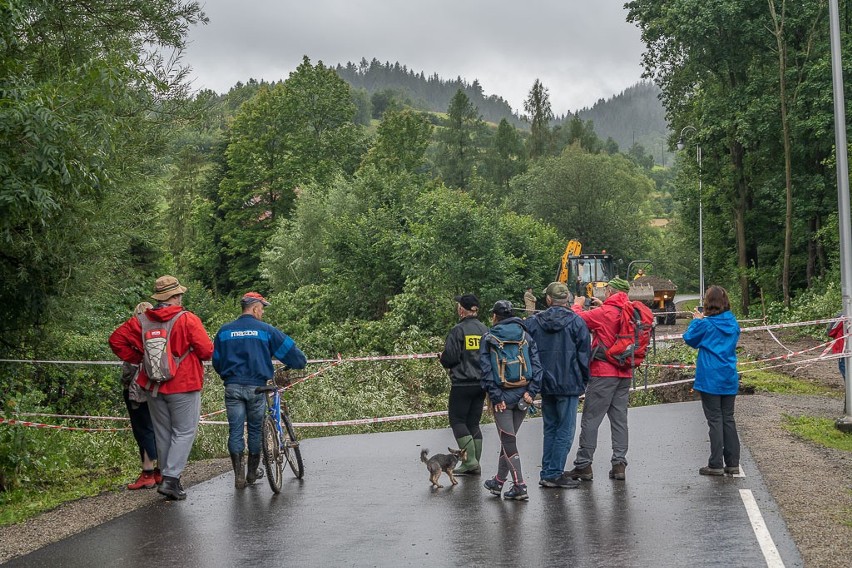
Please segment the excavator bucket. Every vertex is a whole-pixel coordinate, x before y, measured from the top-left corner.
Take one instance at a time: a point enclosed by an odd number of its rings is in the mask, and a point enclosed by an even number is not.
[[[652,285],[640,283],[633,281],[635,282],[631,282],[630,289],[628,293],[628,296],[631,301],[639,301],[645,303],[651,303],[654,299],[654,289]]]

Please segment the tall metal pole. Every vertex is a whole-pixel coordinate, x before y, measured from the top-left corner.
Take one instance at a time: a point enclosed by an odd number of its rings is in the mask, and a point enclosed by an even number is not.
[[[698,185],[699,193],[698,197],[699,207],[699,272],[700,294],[699,305],[703,307],[703,301],[705,293],[704,266],[703,228],[702,183],[702,153],[700,143],[697,147],[698,179],[699,183]]]
[[[838,0],[829,0],[830,20],[830,36],[835,125],[835,139],[838,193],[840,245],[841,283],[844,324],[844,335],[848,336],[852,327],[849,319],[852,314],[852,264],[850,264],[850,254],[852,250],[852,232],[850,222],[850,203],[845,108],[841,59],[840,33]],[[844,355],[846,366],[845,386],[846,390],[845,415],[836,421],[838,429],[848,432],[852,431],[852,353],[850,349],[850,337],[845,342]]]
[[[702,153],[700,144],[696,143],[696,156],[698,168],[698,196],[699,228],[699,283],[700,291],[699,306],[703,306],[703,302],[705,290],[704,271],[703,232],[703,209],[702,196],[703,192],[702,183]],[[694,126],[688,125],[681,130],[677,146],[678,150],[683,150],[685,146],[684,134],[689,130],[694,134],[698,132]]]

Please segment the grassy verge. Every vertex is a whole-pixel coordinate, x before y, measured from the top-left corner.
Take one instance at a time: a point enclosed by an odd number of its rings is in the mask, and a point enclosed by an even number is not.
[[[20,522],[55,508],[61,504],[97,495],[105,491],[111,491],[127,482],[126,476],[118,467],[112,467],[93,470],[66,472],[65,478],[48,485],[19,487],[0,494],[0,527]]]
[[[833,420],[829,419],[809,416],[797,416],[783,415],[782,427],[797,437],[821,446],[849,453],[852,457],[852,433],[844,433],[837,429]],[[848,527],[852,527],[852,509],[843,509],[838,519],[841,524]]]
[[[816,394],[835,394],[832,390],[817,384],[808,381],[769,371],[749,371],[741,375],[741,388],[747,390],[751,389],[755,392],[768,393],[795,394],[815,395]]]
[[[785,415],[782,425],[787,430],[799,437],[825,447],[852,453],[852,433],[844,433],[837,429],[833,420],[825,418],[806,416],[800,416],[796,417]]]

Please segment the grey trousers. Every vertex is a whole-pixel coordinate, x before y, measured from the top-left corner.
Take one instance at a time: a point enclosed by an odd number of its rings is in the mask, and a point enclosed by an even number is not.
[[[155,397],[149,397],[148,404],[152,420],[156,442],[158,458],[158,464],[163,476],[179,478],[188,460],[195,438],[200,417],[201,401],[201,391],[171,394],[159,394]]]
[[[599,427],[605,415],[609,417],[613,451],[611,461],[613,465],[619,463],[627,465],[626,455],[628,448],[628,421],[627,414],[631,378],[601,377],[592,376],[586,389],[582,415],[578,450],[574,463],[575,467],[581,469],[591,465],[597,444]]]
[[[519,410],[515,405],[501,412],[494,412],[494,421],[498,431],[501,445],[498,466],[497,478],[501,483],[507,480],[510,475],[513,483],[521,486],[525,485],[517,443],[516,435],[527,414],[527,410]]]

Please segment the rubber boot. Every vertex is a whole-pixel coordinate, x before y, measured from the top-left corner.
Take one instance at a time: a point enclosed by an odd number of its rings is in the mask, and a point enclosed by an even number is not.
[[[263,470],[259,468],[261,454],[249,454],[246,477],[245,481],[249,485],[253,484],[258,479],[263,477]]]
[[[481,474],[481,468],[475,454],[475,445],[472,436],[468,435],[457,439],[459,449],[464,449],[467,453],[467,459],[457,468],[453,472],[454,475],[477,475]]]
[[[482,438],[474,438],[475,451],[475,455],[478,463],[480,462],[482,453],[483,446],[483,442]]]
[[[243,453],[231,453],[230,455],[235,476],[235,480],[234,484],[237,489],[241,489],[245,488],[246,484],[245,468],[244,467]]]

